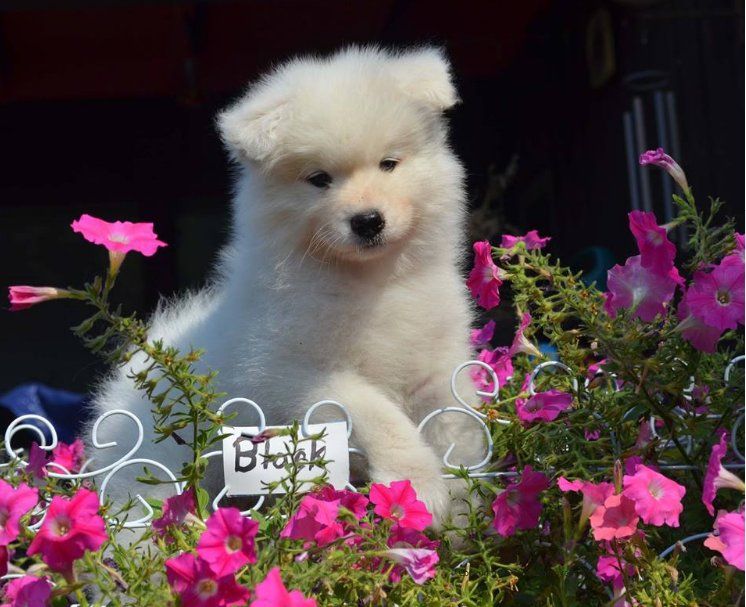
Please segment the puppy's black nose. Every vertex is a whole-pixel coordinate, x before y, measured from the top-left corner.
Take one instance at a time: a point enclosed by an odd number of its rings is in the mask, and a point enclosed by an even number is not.
[[[385,221],[381,213],[377,210],[373,209],[355,215],[351,217],[350,222],[351,228],[353,233],[365,240],[371,240],[381,232],[385,225]]]

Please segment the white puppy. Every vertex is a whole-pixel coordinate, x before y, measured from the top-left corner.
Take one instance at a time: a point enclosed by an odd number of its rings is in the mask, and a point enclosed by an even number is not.
[[[348,407],[355,427],[351,443],[366,452],[371,480],[382,482],[408,478],[439,519],[448,511],[449,501],[439,456],[452,441],[464,443],[464,432],[477,432],[474,423],[451,414],[426,440],[417,433],[417,423],[431,410],[453,404],[448,384],[454,368],[471,357],[467,338],[472,314],[459,267],[465,210],[462,168],[447,143],[443,112],[458,101],[446,60],[438,50],[427,48],[398,53],[371,48],[350,48],[327,58],[300,58],[284,64],[249,88],[248,93],[218,117],[219,132],[241,170],[234,197],[232,231],[211,286],[159,310],[152,320],[151,337],[182,348],[199,347],[207,351],[200,365],[219,371],[217,387],[229,395],[249,397],[262,406],[271,425],[301,418],[312,402],[334,398]],[[129,409],[147,424],[151,405],[136,392],[127,376],[131,366],[104,383],[95,401],[95,416],[114,408]],[[170,440],[155,445],[148,429],[140,456],[156,459],[177,470],[190,452]],[[131,423],[113,418],[99,439],[114,437],[124,447]],[[473,454],[481,448],[478,433],[465,439]],[[223,485],[219,470],[207,479],[213,491]],[[119,474],[115,494],[132,490]],[[94,453],[101,464],[107,450]]]

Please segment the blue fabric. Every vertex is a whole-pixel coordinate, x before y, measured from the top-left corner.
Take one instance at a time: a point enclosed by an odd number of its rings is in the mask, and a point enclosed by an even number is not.
[[[79,433],[79,428],[85,416],[85,409],[86,399],[85,395],[64,390],[51,388],[39,383],[28,383],[19,386],[0,396],[0,407],[8,412],[11,419],[26,414],[36,414],[44,417],[52,423],[58,434],[59,439],[68,443],[74,440]]]

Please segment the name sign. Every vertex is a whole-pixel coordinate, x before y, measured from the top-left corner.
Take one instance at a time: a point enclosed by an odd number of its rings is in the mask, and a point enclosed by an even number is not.
[[[285,468],[291,456],[285,446],[291,446],[290,436],[275,436],[260,442],[252,442],[250,436],[258,434],[259,427],[223,427],[223,434],[228,435],[222,440],[224,476],[228,496],[269,494],[266,483],[279,481],[288,475]],[[308,428],[311,434],[318,434],[325,428],[326,432],[322,440],[310,440],[299,443],[294,462],[299,466],[298,477],[299,481],[310,481],[323,473],[323,468],[305,463],[321,459],[327,460],[328,482],[337,489],[343,489],[349,481],[349,455],[346,422],[332,422],[324,424],[309,424]],[[273,493],[281,493],[283,488],[279,487]],[[282,427],[266,427],[269,429]]]

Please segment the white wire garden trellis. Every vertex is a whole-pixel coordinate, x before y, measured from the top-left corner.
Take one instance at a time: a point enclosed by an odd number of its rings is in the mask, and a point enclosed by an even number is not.
[[[175,493],[181,493],[185,488],[168,466],[155,460],[136,457],[144,439],[143,423],[133,414],[125,410],[111,410],[97,418],[91,429],[91,445],[96,449],[108,449],[118,446],[117,441],[103,442],[99,439],[99,428],[111,416],[125,416],[131,421],[137,434],[134,444],[126,453],[114,462],[99,469],[90,469],[95,463],[95,457],[87,460],[78,473],[72,473],[54,462],[47,463],[47,474],[52,477],[72,481],[100,478],[98,494],[102,503],[106,498],[107,489],[118,472],[130,466],[144,466],[160,470],[173,483]],[[469,416],[477,424],[485,438],[485,455],[479,462],[463,466],[470,478],[508,477],[517,475],[512,471],[496,471],[488,469],[493,453],[493,442],[486,415],[469,404],[459,392],[457,387],[459,375],[467,369],[480,368],[489,375],[493,387],[492,391],[475,390],[478,397],[491,400],[497,398],[500,387],[499,380],[494,370],[482,361],[472,360],[459,365],[451,376],[451,394],[459,406],[447,406],[433,411],[420,421],[418,428],[419,433],[438,416],[453,413]],[[19,456],[23,451],[13,447],[14,438],[23,431],[29,431],[35,435],[42,450],[51,451],[58,445],[58,435],[52,423],[41,415],[27,414],[14,419],[5,430],[4,443],[8,458],[23,466],[29,465]],[[347,437],[351,436],[353,424],[350,414],[341,403],[331,400],[322,400],[309,407],[300,425],[302,436],[306,437],[312,434],[309,428],[313,416],[323,407],[335,407],[347,425]],[[536,379],[541,372],[551,369],[568,374],[576,395],[579,387],[577,376],[570,367],[559,361],[546,361],[536,366],[529,377],[528,392],[534,396]],[[730,446],[738,461],[725,466],[729,468],[744,469],[744,455],[737,437],[744,424],[744,408],[741,404],[736,410],[735,420],[730,430]],[[258,418],[257,428],[260,435],[267,427],[264,412],[258,404],[246,398],[232,398],[221,405],[219,412],[238,406],[252,409]],[[144,515],[134,520],[127,520],[123,525],[128,528],[143,528],[148,527],[155,513],[140,493],[134,496],[144,509]],[[689,535],[663,551],[660,556],[666,556],[679,546],[708,536],[711,532]],[[655,416],[649,419],[651,436],[661,440],[660,447],[664,451],[673,446],[673,442],[658,435]],[[615,457],[622,453],[615,434],[598,413],[594,413],[596,420],[608,429]],[[446,469],[460,468],[462,464],[451,461],[452,452],[456,447],[456,443],[450,445],[441,458]],[[727,384],[736,365],[743,364],[745,356],[741,355],[732,359],[725,369],[723,381]],[[226,484],[210,503],[213,510],[218,508],[221,501],[231,489]],[[691,469],[691,465],[660,462],[660,469],[678,470]],[[679,437],[679,442],[689,454],[695,444],[691,437]],[[33,513],[38,520],[31,528],[36,529],[42,524],[44,511],[40,508]],[[265,498],[259,495],[256,501],[243,515],[261,507]],[[692,413],[678,406],[671,409],[674,415],[684,417]],[[613,374],[608,374],[609,388],[619,391],[619,385]],[[204,459],[221,457],[222,449],[203,454]],[[692,401],[694,378],[684,397]],[[493,423],[512,424],[511,420],[489,418]],[[349,447],[350,454],[365,456],[360,449]],[[444,471],[443,478],[456,478],[455,474]],[[584,388],[589,389],[592,378],[586,378]],[[721,418],[717,415],[707,415],[711,418]],[[348,483],[348,489],[355,490],[353,486]],[[596,375],[606,374],[602,369]],[[5,462],[0,468],[11,465]]]

